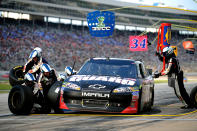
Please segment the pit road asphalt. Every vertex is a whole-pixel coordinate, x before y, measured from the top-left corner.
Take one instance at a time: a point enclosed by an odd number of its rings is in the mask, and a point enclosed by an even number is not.
[[[178,100],[179,99],[175,96],[173,88],[167,86],[167,84],[155,84],[155,93],[154,106],[151,112],[144,112],[138,115],[122,114],[111,114],[99,113],[81,112],[62,114],[33,114],[25,116],[17,116],[12,114],[9,110],[7,102],[8,97],[8,93],[0,94],[0,130],[13,131],[13,130],[20,131],[27,131],[25,130],[31,131],[40,130],[49,131],[53,130],[60,131],[93,131],[91,130],[98,131],[128,131],[132,130],[139,131],[197,131],[197,109],[180,109],[180,107],[184,105]],[[186,83],[185,85],[188,93],[190,93],[191,89],[197,85],[197,83]]]

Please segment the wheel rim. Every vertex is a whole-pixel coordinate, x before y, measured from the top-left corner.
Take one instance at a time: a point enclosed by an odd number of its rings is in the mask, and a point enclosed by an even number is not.
[[[23,70],[21,69],[19,69],[15,71],[15,76],[17,76],[19,78],[23,78],[24,77],[23,74]]]
[[[22,100],[20,93],[18,92],[14,92],[12,98],[12,105],[15,109],[16,108],[21,104],[21,98]]]

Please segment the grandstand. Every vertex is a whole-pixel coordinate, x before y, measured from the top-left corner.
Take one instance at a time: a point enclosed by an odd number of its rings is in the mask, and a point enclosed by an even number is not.
[[[188,30],[181,27],[186,26],[197,28],[197,24],[195,22],[197,19],[197,13],[188,11],[162,8],[152,7],[140,7],[141,5],[111,0],[109,1],[103,0],[26,0],[0,0],[0,12],[1,16],[0,21],[0,70],[8,70],[15,65],[20,65],[25,63],[31,50],[36,46],[40,46],[43,50],[44,56],[49,62],[53,66],[58,70],[62,71],[66,65],[72,66],[73,62],[73,59],[77,59],[77,70],[88,57],[115,57],[137,59],[143,59],[148,66],[152,66],[156,69],[159,62],[157,60],[154,55],[156,44],[153,40],[157,35],[157,26],[151,27],[154,23],[158,22],[158,24],[166,22],[181,26],[172,27],[172,44],[176,45],[183,41],[186,38],[191,38],[196,37],[197,33],[195,30]],[[97,10],[107,10],[128,6],[131,8],[125,8],[114,10],[116,18],[116,23],[115,30],[112,36],[104,38],[96,38],[89,35],[86,18],[88,13]],[[144,31],[148,32],[148,38],[151,43],[147,52],[133,52],[129,51],[129,35],[139,35]],[[191,72],[192,70],[197,71],[196,63],[196,54],[192,55],[186,54],[181,45],[178,48],[178,54],[181,64],[185,71]],[[193,42],[197,42],[194,39]]]

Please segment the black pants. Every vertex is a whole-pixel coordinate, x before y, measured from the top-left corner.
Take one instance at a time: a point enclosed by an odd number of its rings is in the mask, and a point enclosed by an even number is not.
[[[188,105],[192,105],[192,103],[188,94],[184,86],[183,79],[183,71],[180,71],[177,75],[178,84],[180,92],[181,95],[183,99],[186,103]]]

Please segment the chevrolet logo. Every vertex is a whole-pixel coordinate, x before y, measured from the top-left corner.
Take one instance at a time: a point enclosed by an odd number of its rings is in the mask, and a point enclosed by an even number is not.
[[[95,85],[90,85],[87,87],[97,89],[102,89],[106,87],[107,86],[105,86],[98,84],[93,84]]]

